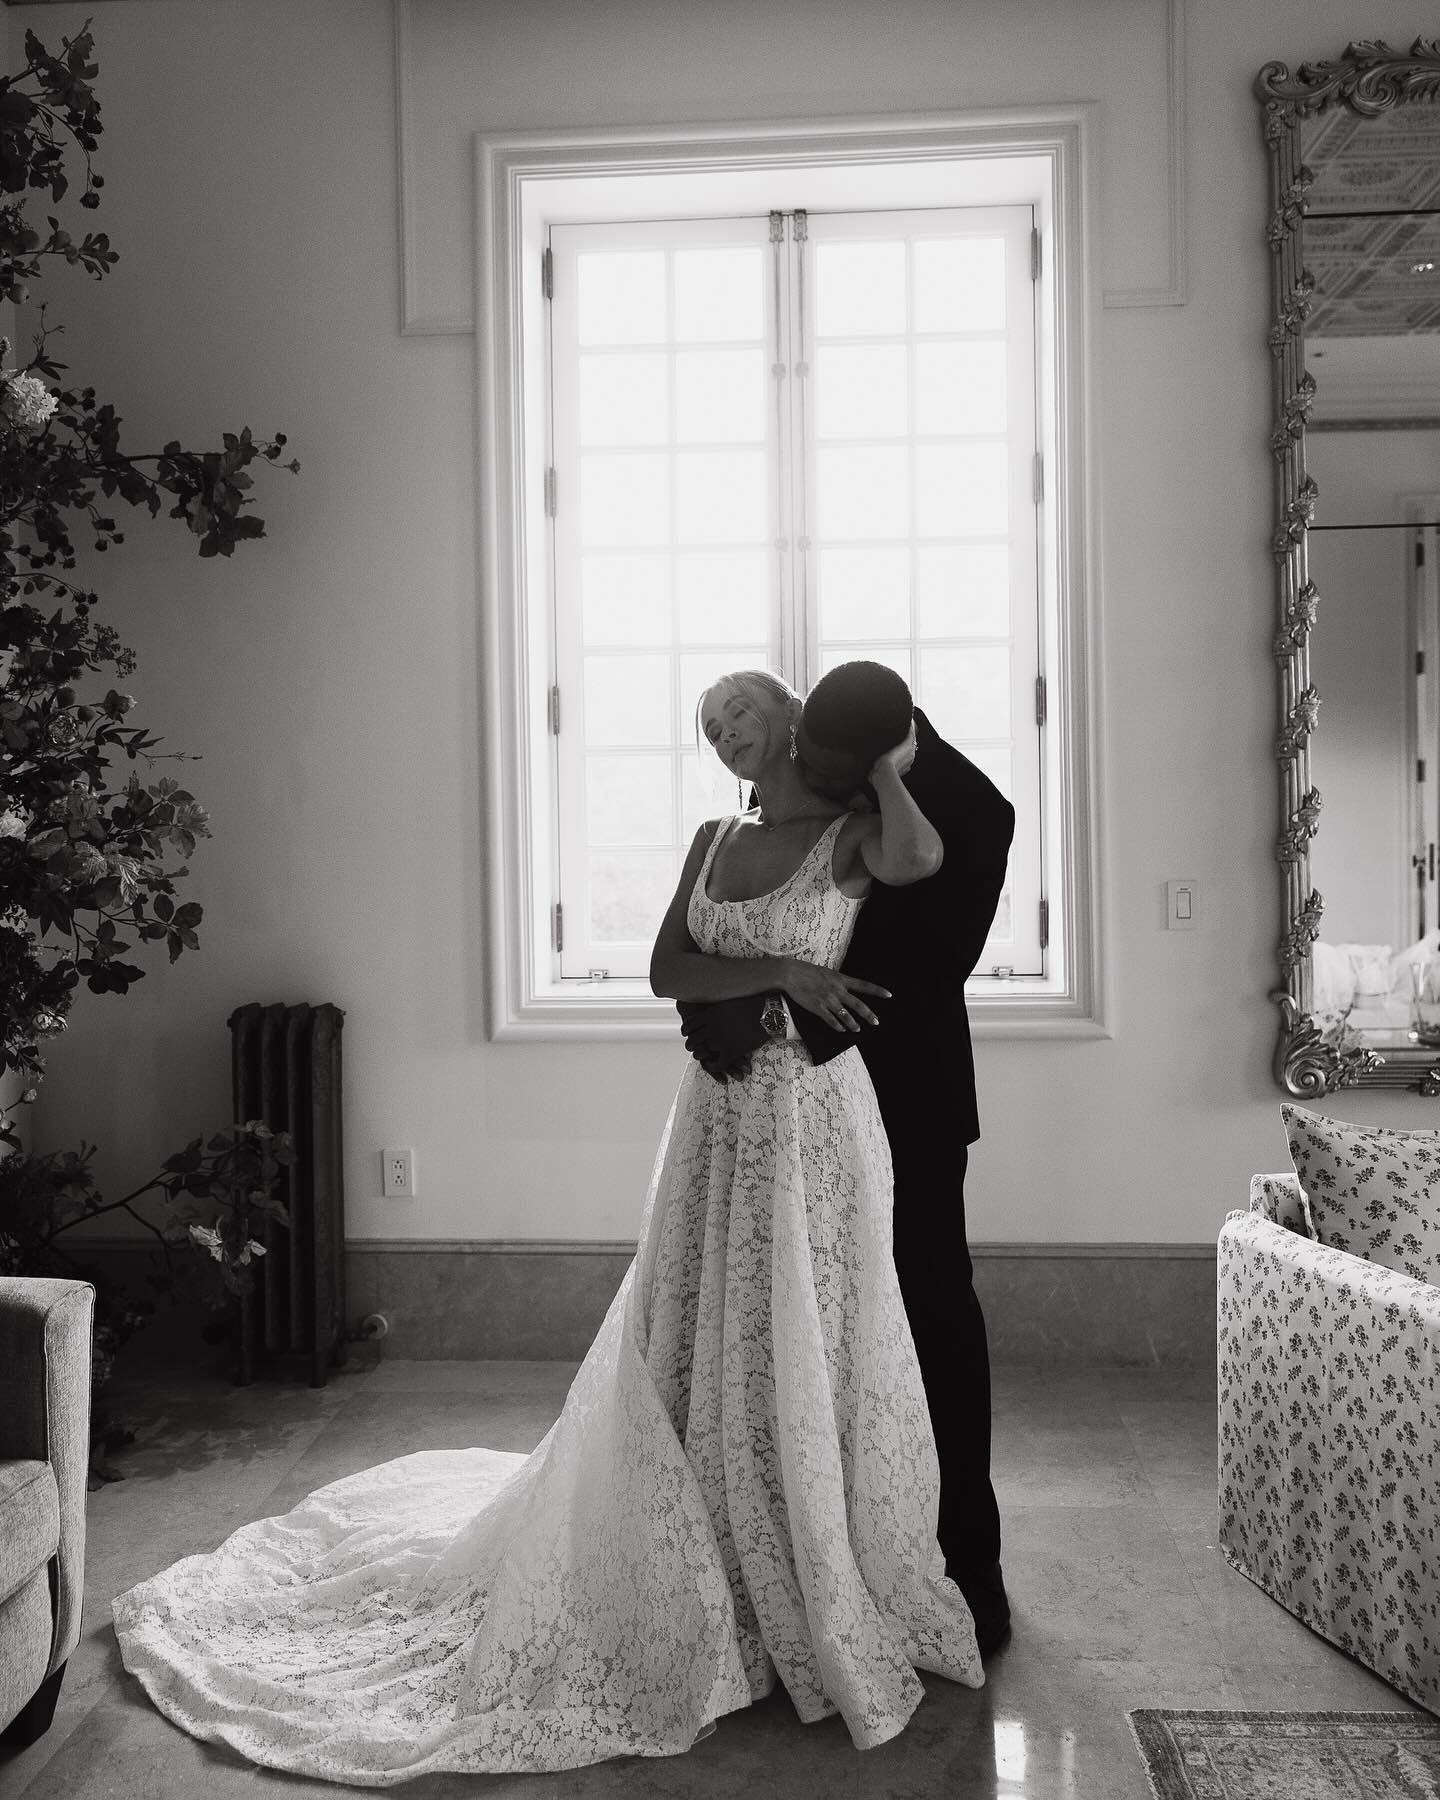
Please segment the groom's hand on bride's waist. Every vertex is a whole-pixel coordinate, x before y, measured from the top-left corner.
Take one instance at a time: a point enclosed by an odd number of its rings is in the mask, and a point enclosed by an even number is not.
[[[740,1079],[749,1073],[751,1054],[771,1038],[763,1017],[769,995],[758,994],[713,1002],[677,1002],[686,1049],[714,1079],[722,1083],[730,1079]]]

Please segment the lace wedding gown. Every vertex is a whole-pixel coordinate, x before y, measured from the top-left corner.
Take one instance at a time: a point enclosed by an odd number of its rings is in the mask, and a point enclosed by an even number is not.
[[[890,1253],[890,1156],[867,1073],[858,1055],[815,1066],[795,1037],[761,1048],[746,1079],[721,1085],[689,1063],[662,1138],[634,1259],[552,1430],[529,1458],[473,1448],[401,1457],[319,1489],[287,1515],[241,1527],[215,1553],[187,1558],[113,1602],[123,1659],[161,1711],[198,1738],[225,1742],[259,1764],[360,1785],[386,1786],[432,1771],[542,1771],[622,1756],[682,1753],[719,1717],[771,1691],[778,1674],[803,1721],[839,1711],[862,1749],[899,1733],[923,1695],[916,1667],[982,1685],[971,1617],[934,1541],[939,1479],[927,1407]],[[734,957],[787,952],[833,967],[842,960],[859,903],[837,890],[829,872],[838,819],[787,883],[755,901],[713,902],[706,890],[721,824],[689,903],[689,927],[700,949]]]

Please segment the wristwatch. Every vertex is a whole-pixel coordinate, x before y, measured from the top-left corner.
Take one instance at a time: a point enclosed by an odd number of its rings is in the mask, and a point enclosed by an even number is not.
[[[768,1036],[774,1039],[783,1039],[788,1033],[788,1020],[782,996],[778,993],[772,993],[765,996],[761,1017],[761,1023]]]

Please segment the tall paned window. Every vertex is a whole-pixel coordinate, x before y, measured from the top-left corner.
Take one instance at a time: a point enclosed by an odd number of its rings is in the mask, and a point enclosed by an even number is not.
[[[1017,828],[1007,884],[976,978],[1011,982],[1046,975],[1044,676],[1039,619],[1043,474],[1037,420],[1036,230],[1030,206],[776,214],[745,218],[550,226],[547,259],[551,436],[547,499],[553,590],[553,961],[562,981],[643,977],[656,931],[697,824],[740,803],[711,751],[697,744],[696,703],[708,683],[732,668],[768,666],[804,692],[834,664],[862,656],[897,668],[938,731],[984,769],[1017,807]]]
[[[725,804],[712,779],[713,755],[696,745],[695,701],[717,675],[740,666],[779,668],[777,568],[777,473],[783,461],[772,375],[776,325],[767,219],[554,230],[552,323],[558,859],[557,956],[564,976],[640,975],[697,824]]]

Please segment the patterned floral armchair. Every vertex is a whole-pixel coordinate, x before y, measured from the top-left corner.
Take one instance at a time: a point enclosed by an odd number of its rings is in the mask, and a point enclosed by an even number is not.
[[[26,1748],[50,1726],[67,1659],[80,1638],[90,1431],[93,1289],[88,1283],[64,1279],[0,1277],[0,1740],[7,1751]]]
[[[1228,1561],[1304,1623],[1427,1709],[1440,1713],[1440,1288],[1309,1239],[1295,1177],[1259,1174],[1252,1179],[1249,1213],[1231,1212],[1220,1234],[1218,1262],[1219,1452],[1219,1542]]]

